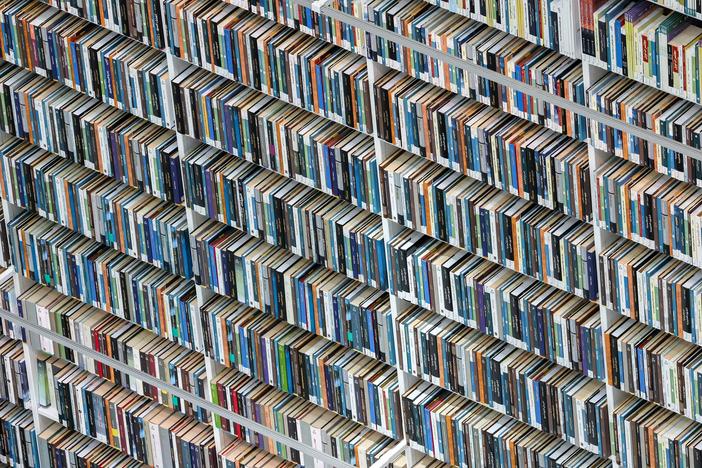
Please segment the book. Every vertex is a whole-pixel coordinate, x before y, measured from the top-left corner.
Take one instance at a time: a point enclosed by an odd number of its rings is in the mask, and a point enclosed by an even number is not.
[[[196,149],[183,159],[187,206],[201,215],[231,226],[270,245],[279,247],[323,266],[381,290],[387,289],[387,269],[385,263],[385,244],[381,217],[332,196],[210,147],[204,146]]]
[[[107,247],[31,212],[25,212],[7,226],[12,240],[18,272],[40,284],[52,287],[61,293],[129,321],[190,349],[195,349],[202,339],[194,336],[193,318],[197,312],[195,285],[192,281],[178,277]]]

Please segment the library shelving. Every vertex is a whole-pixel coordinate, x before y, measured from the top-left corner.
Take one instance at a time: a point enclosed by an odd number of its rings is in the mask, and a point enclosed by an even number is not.
[[[701,336],[702,284],[702,142],[699,4],[672,1],[564,0],[537,2],[454,0],[121,0],[9,0],[0,5],[0,198],[0,463],[15,466],[83,466],[323,467],[564,466],[694,466],[702,460]]]

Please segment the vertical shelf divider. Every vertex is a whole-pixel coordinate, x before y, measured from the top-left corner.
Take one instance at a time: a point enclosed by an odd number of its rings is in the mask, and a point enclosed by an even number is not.
[[[24,354],[30,398],[30,403],[37,439],[39,462],[39,466],[49,466],[49,455],[47,442],[38,436],[51,425],[53,421],[40,411],[39,401],[38,372],[37,364],[38,358],[38,353],[42,352],[41,344],[42,337],[33,332],[23,329],[22,333]],[[16,300],[34,284],[32,280],[19,273],[19,267],[13,263],[13,280]],[[2,206],[6,223],[9,223],[21,215],[25,210],[2,198]],[[25,310],[26,319],[35,325],[39,325],[35,310]],[[2,132],[2,141],[8,136]]]
[[[375,109],[374,86],[376,79],[387,73],[390,69],[366,57],[371,93],[371,111],[373,118],[373,133],[375,152],[380,166],[396,149],[390,144],[379,138],[379,127],[378,114]],[[399,344],[399,337],[395,334],[396,366],[401,397],[413,385],[420,379],[406,372],[401,368],[399,354],[401,350]],[[402,418],[405,449],[405,455],[408,467],[414,466],[422,456],[420,452],[410,446],[405,425],[405,417]],[[398,316],[411,305],[405,301],[400,299],[390,291],[391,315],[393,325],[396,325]],[[382,221],[384,237],[386,244],[402,230],[401,226],[389,219],[383,217]]]
[[[588,152],[590,176],[591,196],[593,207],[593,216],[592,221],[594,233],[597,262],[598,283],[601,276],[599,258],[605,249],[613,243],[616,237],[613,233],[601,228],[599,220],[599,207],[597,203],[598,190],[596,172],[614,156],[594,147],[590,136],[588,140]],[[610,384],[605,377],[607,400],[610,428],[610,438],[612,446],[612,451],[615,452],[615,445],[617,441],[613,438],[614,408],[624,399],[624,393]],[[584,84],[587,100],[587,90],[597,81],[608,72],[586,61],[582,60]],[[618,315],[606,307],[601,300],[599,304],[603,343],[605,338],[604,334],[615,321]],[[616,455],[612,453],[610,460],[615,468],[619,466],[616,460]],[[604,363],[608,361],[608,356],[604,355]],[[590,126],[587,133],[592,134]],[[599,290],[600,298],[603,292]],[[607,348],[603,346],[604,353]]]

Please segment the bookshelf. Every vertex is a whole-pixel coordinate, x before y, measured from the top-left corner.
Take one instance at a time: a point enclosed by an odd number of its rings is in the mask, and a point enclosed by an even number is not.
[[[13,322],[18,326],[22,327],[26,338],[23,346],[28,364],[27,369],[27,375],[32,404],[31,408],[37,434],[45,433],[59,418],[58,413],[38,405],[40,389],[38,388],[39,382],[36,362],[40,353],[49,351],[48,342],[59,342],[63,345],[96,360],[103,362],[112,367],[161,389],[179,397],[195,406],[203,408],[220,418],[225,418],[234,422],[282,446],[299,451],[302,455],[302,459],[316,459],[315,466],[336,466],[340,467],[361,466],[368,466],[372,468],[378,468],[388,466],[425,466],[433,462],[426,459],[432,459],[434,463],[447,462],[449,457],[457,457],[455,446],[449,449],[442,447],[437,451],[437,441],[434,439],[434,449],[425,445],[431,445],[431,441],[426,444],[422,444],[412,439],[409,434],[414,434],[414,428],[408,408],[409,403],[403,402],[399,407],[401,426],[401,432],[394,434],[382,430],[382,435],[388,439],[382,443],[387,444],[381,452],[381,456],[376,457],[375,461],[357,459],[356,463],[352,463],[341,456],[334,456],[328,451],[320,450],[320,444],[314,445],[318,441],[306,440],[299,440],[293,436],[286,435],[285,430],[279,431],[272,429],[270,425],[262,424],[258,421],[247,418],[218,404],[213,393],[209,388],[211,383],[228,370],[226,366],[209,355],[205,345],[206,341],[205,334],[208,333],[201,317],[201,312],[212,298],[222,292],[212,287],[194,281],[195,299],[193,303],[191,322],[192,332],[191,346],[186,346],[191,350],[205,355],[205,399],[188,393],[166,381],[158,379],[148,374],[129,367],[122,362],[74,342],[55,332],[47,329],[46,324],[40,323],[37,317],[32,315],[21,318],[18,311],[0,312],[0,318]],[[292,0],[288,2],[284,2],[291,10],[285,13],[265,11],[267,7],[260,5],[251,6],[256,2],[234,2],[232,7],[239,7],[252,11],[257,15],[267,18],[271,23],[275,21],[286,26],[295,25],[299,35],[305,34],[317,37],[320,44],[325,41],[332,42],[341,47],[340,55],[348,54],[348,57],[354,57],[354,53],[364,53],[365,43],[371,35],[377,36],[396,43],[405,48],[423,56],[430,57],[440,63],[448,65],[493,82],[497,84],[532,97],[536,101],[546,103],[566,110],[574,114],[585,117],[591,122],[598,122],[611,128],[629,135],[670,150],[693,160],[702,160],[702,153],[697,148],[665,136],[658,132],[631,123],[585,105],[577,103],[545,90],[540,87],[533,86],[500,73],[489,69],[473,61],[464,59],[456,55],[449,54],[412,38],[406,37],[395,32],[386,30],[336,8],[340,2],[334,2],[333,6],[329,0],[310,1],[306,0]],[[315,109],[308,104],[292,99],[287,93],[283,99],[282,94],[276,95],[276,91],[259,84],[254,84],[255,80],[246,82],[239,82],[231,71],[227,69],[227,64],[222,63],[215,65],[214,54],[210,57],[198,56],[196,61],[194,58],[189,61],[175,55],[168,45],[144,34],[135,34],[127,33],[125,26],[114,22],[106,22],[99,17],[99,13],[93,11],[89,14],[82,10],[83,6],[67,5],[62,2],[49,1],[48,3],[79,18],[93,22],[91,27],[95,27],[96,24],[103,28],[111,30],[117,40],[126,43],[131,43],[132,39],[126,39],[130,35],[139,42],[137,49],[157,57],[161,65],[154,67],[157,71],[155,80],[164,85],[171,80],[188,72],[194,66],[206,69],[209,74],[202,74],[202,78],[219,84],[226,83],[231,83],[253,96],[261,102],[267,103],[271,106],[277,106],[284,102],[284,109],[291,113],[298,112],[297,116],[302,116],[300,109],[308,111]],[[434,301],[410,300],[398,293],[397,287],[393,285],[393,274],[392,267],[389,263],[385,272],[390,279],[388,286],[377,282],[370,282],[367,277],[363,278],[359,274],[349,272],[332,262],[322,264],[311,255],[306,255],[296,252],[296,256],[288,258],[299,262],[306,261],[311,265],[326,267],[329,272],[348,280],[352,280],[360,285],[377,289],[379,294],[385,294],[389,297],[390,309],[390,322],[394,330],[389,330],[393,337],[389,344],[394,352],[394,363],[390,357],[386,357],[385,364],[393,368],[396,376],[400,399],[408,396],[418,388],[422,388],[422,379],[410,372],[402,365],[401,360],[398,356],[402,351],[402,343],[398,332],[399,322],[398,318],[405,312],[414,307],[430,308],[437,317],[441,315],[445,318],[449,316],[455,323],[457,321],[463,325],[471,323],[467,317],[462,320],[457,320],[440,306],[435,306],[437,297],[433,297]],[[559,457],[583,460],[587,460],[592,464],[599,463],[603,466],[610,464],[614,466],[637,466],[629,457],[629,465],[622,463],[622,458],[617,456],[620,450],[626,450],[622,448],[619,440],[615,440],[614,432],[612,428],[618,417],[614,409],[627,402],[630,397],[629,393],[616,387],[605,379],[600,379],[606,383],[606,401],[604,402],[609,419],[608,423],[610,436],[609,441],[601,442],[600,448],[587,439],[587,434],[582,434],[583,430],[576,428],[572,430],[572,434],[565,434],[559,437],[546,438],[544,444],[550,447],[549,455],[544,455],[536,449],[531,453],[532,447],[527,445],[523,449],[527,456],[542,456],[547,457],[552,455],[555,460]],[[144,117],[150,121],[152,125],[166,127],[175,134],[179,169],[184,172],[182,159],[189,155],[204,143],[210,146],[229,152],[228,156],[240,158],[258,164],[266,169],[290,178],[295,178],[297,187],[311,188],[329,193],[329,189],[322,186],[318,183],[302,177],[294,177],[290,175],[291,171],[287,172],[283,165],[277,166],[272,163],[262,163],[244,152],[235,155],[235,146],[229,141],[229,147],[225,143],[224,138],[219,138],[220,135],[213,131],[208,131],[206,135],[196,136],[196,131],[189,132],[179,131],[176,122],[178,116],[171,116],[166,113],[162,116],[152,110],[147,112],[142,105],[138,105],[134,102],[113,99],[111,103],[109,98],[100,98],[99,93],[92,92],[92,96],[125,112]],[[591,216],[585,216],[577,222],[582,224],[584,231],[592,230],[592,235],[594,239],[594,254],[597,259],[602,258],[602,253],[620,239],[620,236],[603,227],[599,218],[597,204],[599,188],[597,184],[597,171],[617,156],[598,148],[590,139],[586,139],[587,149],[587,157],[589,176],[589,186],[583,187],[590,193],[593,206],[593,213],[584,213]],[[326,121],[333,121],[346,131],[353,132],[365,138],[372,138],[375,160],[378,167],[394,158],[399,151],[406,148],[394,144],[380,137],[380,130],[383,125],[381,111],[375,98],[371,97],[368,102],[360,106],[366,105],[371,109],[368,114],[371,118],[371,122],[359,123],[350,126],[337,116],[348,112],[348,108],[341,111],[337,108],[335,113],[329,110],[314,112],[317,116],[319,122]],[[575,0],[565,0],[561,6],[560,12],[568,15],[567,22],[572,27],[561,32],[572,30],[573,37],[570,38],[567,50],[562,51],[571,59],[579,60],[584,84],[584,89],[589,90],[604,77],[607,75],[608,71],[600,66],[597,61],[588,59],[581,51],[581,44],[578,12],[580,8],[579,2]],[[485,419],[494,418],[500,421],[502,425],[516,428],[515,431],[521,431],[525,434],[537,434],[541,423],[530,419],[524,412],[520,413],[492,396],[484,396],[475,407],[470,406],[470,410],[476,414],[485,414]],[[482,250],[474,252],[464,245],[459,245],[454,242],[450,242],[428,229],[427,234],[436,240],[444,242],[446,248],[453,247],[462,254],[474,254],[485,262],[480,265],[488,265],[496,271],[506,274],[512,270],[523,274],[525,279],[528,276],[542,283],[548,283],[539,276],[539,272],[530,272],[525,269],[521,269],[507,262],[498,261],[494,252],[481,253]],[[575,288],[564,287],[561,283],[549,283],[552,288],[548,290],[548,294],[563,293],[580,296],[581,300],[596,303],[599,308],[599,326],[602,331],[602,339],[604,339],[604,333],[612,328],[623,315],[602,304],[596,294],[588,295],[580,292],[576,293]],[[192,252],[193,261],[201,260],[204,255],[195,244],[199,241],[192,234],[206,223],[212,223],[211,216],[204,215],[189,204],[187,200],[183,200],[181,192],[181,199],[177,204],[184,206],[188,232],[191,234],[190,238],[189,253]],[[367,70],[367,81],[368,89],[372,95],[375,90],[375,85],[385,76],[393,72],[393,68],[379,63],[365,56],[365,66]],[[227,452],[229,447],[236,443],[236,437],[232,432],[224,429],[216,423],[214,416],[210,423],[213,431],[215,448],[218,454]],[[387,247],[386,252],[390,251],[390,242],[407,231],[408,227],[395,221],[389,217],[382,217],[382,245]],[[277,240],[273,241],[273,236],[269,233],[267,238],[265,232],[253,233],[246,231],[247,226],[228,223],[235,229],[243,232],[252,239],[257,238],[267,244],[275,245],[281,249],[268,251],[275,255],[283,255],[283,250],[293,250],[293,248]],[[1,204],[6,224],[15,226],[17,220],[21,218],[24,210],[20,207],[10,203],[6,194]],[[15,293],[18,297],[33,287],[36,283],[21,271],[20,265],[15,265],[14,282]],[[485,329],[480,329],[481,333],[492,338],[496,337],[511,344],[521,351],[525,349],[516,337],[512,336],[507,332],[495,331],[486,326]],[[26,62],[18,55],[6,53],[3,55],[6,61],[36,72],[40,75],[49,75],[34,62]],[[163,107],[170,110],[178,108],[176,102],[179,98],[173,96],[172,89],[168,86],[164,86],[158,99],[163,99]],[[350,412],[345,413],[343,409],[332,409],[319,404],[324,410],[325,417],[330,413],[356,423],[364,423],[356,414],[353,418]],[[290,18],[296,8],[300,11],[305,11],[305,15],[316,18],[320,22],[312,26],[299,21],[296,25]],[[40,437],[38,438],[39,446],[40,466],[50,466],[47,442]],[[509,294],[509,289],[504,292],[498,286],[496,292],[485,293],[485,297],[496,297],[496,303],[517,309],[524,308],[529,306],[518,306],[506,305],[503,294]],[[144,188],[142,190],[165,200],[170,203],[178,199],[178,195],[165,194],[163,190],[152,188]],[[601,261],[595,261],[591,266],[595,270],[596,282],[601,293],[603,286],[603,277],[605,273]],[[324,336],[324,330],[303,328],[288,317],[276,317],[288,325],[292,325],[309,331],[330,341],[335,341],[328,336]],[[24,139],[35,145],[40,146],[46,150],[53,151],[50,142],[42,137],[31,136],[31,131],[29,136]],[[366,210],[365,217],[378,216],[380,213],[371,213],[367,206],[359,206],[361,202],[351,197],[347,197],[343,199],[349,206],[354,205],[358,208]],[[256,308],[262,315],[268,312],[266,306],[275,304],[275,298],[270,299],[270,304],[260,298],[244,305],[251,306],[255,301],[259,304]],[[457,406],[462,405],[468,405],[468,397],[452,392],[447,398]],[[77,78],[61,80],[68,86],[75,89],[76,94],[70,96],[76,97],[84,90]],[[256,280],[245,279],[243,287],[253,287],[254,282],[260,280],[254,276],[260,273],[254,267],[248,266],[247,274]],[[548,365],[552,366],[555,372],[565,372],[564,368],[569,367],[562,362],[554,359],[544,358],[544,362],[551,361]],[[224,101],[220,102],[209,96],[201,101],[207,101],[210,106],[218,112],[228,104]],[[447,384],[438,380],[430,382],[434,386],[428,390],[442,395],[447,388]],[[467,430],[480,431],[484,434],[491,433],[488,429],[466,423]],[[429,259],[426,263],[427,270],[434,269],[438,271],[442,264]],[[199,48],[193,44],[193,48],[186,54],[181,52],[182,56],[196,57],[198,53],[202,53]],[[253,111],[249,109],[252,115],[247,122],[259,119],[263,122],[267,117],[261,117],[256,112],[263,112],[258,109]],[[268,149],[272,152],[279,151],[280,140],[271,139],[267,140],[274,149]],[[491,356],[497,366],[502,365],[506,367],[507,365],[501,356]],[[500,381],[509,381],[509,377],[505,377],[497,372],[493,374],[485,373]],[[523,378],[528,378],[530,374],[525,369],[517,369],[517,374]],[[442,279],[440,284],[444,284],[447,291],[454,288],[454,284]],[[443,8],[445,2],[427,0],[427,3]],[[0,132],[0,144],[11,138],[4,132]],[[450,413],[444,413],[438,411],[431,416],[437,420]],[[288,392],[300,400],[309,400],[304,396],[293,391]],[[529,41],[537,44],[541,44],[540,40],[533,37],[524,37]],[[301,222],[300,226],[295,225],[292,229],[300,227],[300,231],[305,236],[305,225]],[[103,169],[102,173],[117,179],[115,174]],[[415,272],[418,277],[425,273],[418,268],[414,270],[407,270]],[[506,27],[502,25],[495,25],[494,28],[509,32]],[[676,4],[670,6],[679,11],[685,12],[688,10],[682,9]],[[376,185],[382,190],[383,180],[375,180]],[[267,445],[268,452],[276,452],[274,445]],[[535,386],[541,385],[542,380],[534,379],[532,383]],[[140,96],[147,96],[139,89],[132,91]],[[499,216],[500,212],[496,208],[490,213],[494,216]],[[607,363],[606,344],[603,348],[605,363]],[[586,380],[591,381],[599,380],[590,374]],[[188,108],[193,114],[195,107],[188,107],[195,104],[186,103]],[[354,348],[359,354],[363,354],[362,346]],[[424,405],[416,404],[417,408],[428,408],[432,405]],[[332,222],[333,226],[328,229],[340,229],[339,225]],[[542,431],[540,432],[548,432],[549,437],[553,435],[561,435],[556,432]],[[192,89],[197,90],[197,83],[182,86],[192,86]],[[367,327],[377,334],[378,328],[373,329],[373,325]],[[541,330],[543,334],[554,333],[550,330]],[[253,135],[256,131],[251,127],[246,127]],[[216,247],[208,243],[207,247],[215,251]],[[232,301],[241,299],[241,297],[232,295]],[[253,333],[255,332],[246,328],[242,333]],[[325,29],[326,22],[335,26]],[[279,125],[286,131],[290,129],[283,124]],[[353,31],[353,41],[349,36],[349,31]],[[278,233],[274,227],[270,229],[273,234]],[[246,186],[253,192],[258,188]],[[561,214],[564,220],[571,215]],[[532,437],[546,437],[539,433]],[[516,442],[514,446],[521,450],[521,446]],[[122,178],[121,183],[127,184],[126,178]],[[484,240],[485,234],[481,232],[480,239]],[[283,391],[279,385],[272,385],[279,390]],[[608,443],[611,443],[611,456],[609,452]],[[128,185],[140,187],[130,181]],[[579,416],[575,418],[571,414],[571,419],[583,419]],[[281,46],[276,52],[283,50],[285,46]],[[282,30],[293,29],[280,26]],[[484,185],[493,185],[495,184],[480,182]],[[456,273],[455,278],[464,278]],[[450,209],[442,207],[448,214]],[[270,48],[280,47],[277,43]],[[458,316],[458,312],[450,311],[456,316]],[[435,84],[432,84],[436,89],[441,88]],[[463,359],[468,359],[468,351]],[[424,81],[432,82],[423,76]],[[351,244],[348,235],[345,239]],[[203,260],[213,261],[210,257]],[[373,356],[376,361],[381,361],[377,357]],[[231,109],[239,110],[234,105]],[[419,154],[415,153],[416,158],[420,158]],[[608,433],[603,428],[602,434]],[[282,307],[293,307],[287,304]],[[340,386],[343,392],[343,381]],[[169,6],[177,8],[169,2]],[[164,59],[166,67],[162,67]],[[245,255],[241,257],[249,261]],[[368,329],[363,332],[372,333]],[[414,230],[420,231],[415,225]],[[247,209],[257,209],[250,206]],[[231,366],[238,371],[237,366]],[[275,100],[267,101],[270,97]],[[183,180],[184,185],[189,181]],[[461,174],[465,179],[469,177]],[[334,198],[330,194],[328,199]],[[567,342],[564,346],[571,346]],[[490,463],[482,459],[483,463]],[[85,5],[91,2],[86,0]],[[291,202],[288,207],[294,206]],[[431,329],[425,330],[428,334]],[[596,343],[590,346],[597,347]],[[654,403],[663,406],[663,403]],[[296,299],[298,293],[294,292]],[[265,202],[260,202],[263,207]],[[583,255],[579,252],[576,256]],[[148,100],[148,96],[142,98]],[[378,260],[372,257],[372,261]],[[417,283],[413,287],[418,288]],[[100,241],[96,238],[91,240]],[[223,113],[222,117],[228,115]],[[189,129],[194,128],[188,125]],[[289,218],[298,220],[299,218]],[[410,278],[411,282],[415,278]],[[553,325],[555,330],[557,325]],[[459,213],[458,209],[454,212]],[[495,436],[496,440],[500,437]],[[28,265],[26,270],[30,269]],[[263,383],[272,383],[272,381]],[[186,189],[183,193],[187,193]],[[434,273],[426,273],[430,275]],[[264,381],[255,376],[259,380]]]

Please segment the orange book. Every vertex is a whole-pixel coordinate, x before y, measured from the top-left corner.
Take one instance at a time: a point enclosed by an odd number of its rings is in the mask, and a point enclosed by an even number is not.
[[[450,463],[454,465],[458,464],[457,456],[454,441],[453,429],[452,422],[452,417],[449,415],[445,415],[445,422],[447,434],[447,439],[446,443],[448,447],[448,454]]]
[[[352,104],[351,108],[352,116],[352,122],[356,124],[360,123],[362,117],[358,115],[356,103],[357,98],[356,87],[355,85],[358,72],[353,74],[349,76],[351,87],[349,91],[351,95],[350,99]]]
[[[431,204],[427,202],[430,198],[430,191],[431,181],[425,181],[422,185],[422,189],[423,195],[427,203],[425,203],[425,215],[427,220],[432,220],[432,213]],[[426,230],[428,235],[432,235],[433,231],[433,223],[427,222]]]
[[[312,93],[313,111],[315,114],[320,115],[320,107],[319,103],[318,96],[319,91],[317,86],[316,71],[316,67],[319,61],[316,57],[316,59],[310,60],[311,82],[312,88],[311,95]]]
[[[167,319],[165,311],[165,305],[163,295],[162,287],[160,286],[156,288],[156,296],[158,311],[159,321],[161,325],[162,335],[167,336],[167,332],[165,332],[165,324],[167,323]]]
[[[486,395],[487,386],[485,383],[482,360],[482,351],[476,351],[475,356],[476,366],[476,370],[478,378],[478,398],[480,402],[488,401],[487,394]]]

